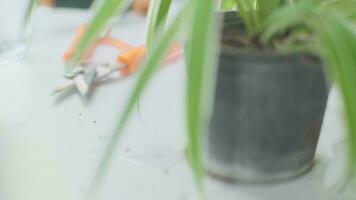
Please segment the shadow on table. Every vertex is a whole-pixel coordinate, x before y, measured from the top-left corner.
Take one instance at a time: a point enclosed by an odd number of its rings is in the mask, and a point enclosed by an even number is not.
[[[209,178],[208,179],[209,186],[208,191],[209,200],[217,199],[232,200],[302,200],[350,200],[346,198],[343,198],[341,193],[334,192],[330,191],[330,189],[323,187],[320,175],[314,172],[310,173],[296,179],[289,181],[280,183],[268,184],[256,184],[234,183],[229,183],[223,182]]]

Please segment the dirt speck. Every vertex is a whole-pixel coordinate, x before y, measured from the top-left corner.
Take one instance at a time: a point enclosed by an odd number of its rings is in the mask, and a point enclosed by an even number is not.
[[[183,195],[179,195],[178,200],[187,200],[187,195],[185,194],[181,194]]]
[[[168,168],[164,168],[163,171],[163,173],[167,175],[170,174],[170,170]]]

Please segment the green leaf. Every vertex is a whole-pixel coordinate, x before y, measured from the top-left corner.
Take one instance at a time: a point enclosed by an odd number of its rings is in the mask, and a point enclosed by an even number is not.
[[[346,123],[348,130],[349,154],[349,162],[348,168],[349,178],[354,177],[356,170],[356,94],[355,90],[356,82],[356,38],[355,19],[352,17],[355,12],[355,0],[350,0],[320,1],[316,0],[312,1],[308,0],[300,0],[296,3],[285,6],[275,11],[266,21],[267,28],[262,38],[265,42],[279,32],[289,30],[295,33],[296,27],[304,26],[307,30],[315,39],[319,54],[328,65],[329,73],[336,82],[340,89],[343,99],[346,117]]]
[[[158,42],[156,46],[154,46],[152,52],[143,66],[138,78],[128,99],[124,108],[124,111],[121,116],[114,133],[107,147],[103,157],[100,163],[90,190],[90,196],[96,196],[97,191],[101,185],[103,180],[106,175],[111,162],[113,154],[118,144],[119,137],[120,137],[129,119],[140,96],[159,67],[162,59],[175,38],[178,34],[185,15],[188,9],[182,9],[182,10],[173,21],[169,26],[163,34],[162,37]]]
[[[356,20],[356,0],[333,0],[335,1],[328,0],[330,1],[326,1],[323,5],[326,9],[331,9],[336,10],[341,13],[341,14],[354,20]]]
[[[220,10],[233,10],[235,7],[235,1],[233,0],[221,0],[219,7]]]
[[[240,15],[246,26],[250,35],[251,36],[255,36],[259,34],[259,31],[261,31],[262,23],[261,24],[262,19],[260,18],[259,13],[257,9],[257,1],[255,0],[235,0],[235,3],[237,7],[238,13]]]
[[[270,16],[274,11],[282,6],[285,0],[257,0],[257,3],[258,11],[263,20],[265,18]]]
[[[238,12],[237,12],[240,17],[241,17],[245,24],[247,29],[251,36],[252,35],[256,33],[256,28],[254,24],[253,18],[251,14],[252,11],[253,13],[253,8],[249,7],[248,4],[246,4],[245,0],[235,0],[235,2]],[[247,0],[249,1],[251,0]]]
[[[310,2],[301,2],[301,3],[289,5],[290,6],[284,6],[274,11],[270,16],[266,18],[265,23],[265,30],[262,35],[260,39],[261,39],[262,43],[267,44],[271,39],[274,36],[278,33],[285,31],[292,27],[302,24],[305,24],[305,22],[312,14],[311,10],[316,8],[315,7],[314,5],[309,3]]]
[[[149,50],[152,48],[152,44],[158,37],[164,28],[166,20],[171,3],[172,0],[152,0],[150,4],[150,8],[148,14],[148,26],[147,30],[146,41],[148,49]]]
[[[216,56],[213,52],[217,45],[213,45],[215,41],[214,35],[216,31],[214,20],[215,16],[213,14],[213,1],[197,0],[194,5],[193,11],[194,10],[192,21],[192,26],[186,50],[187,58],[186,57],[187,70],[187,74],[186,115],[188,134],[188,151],[194,174],[195,181],[199,190],[203,192],[203,178],[204,172],[201,153],[201,132],[203,131],[202,126],[204,122],[204,104],[208,102],[206,90],[212,88],[205,88],[209,85],[208,83],[211,79],[214,69],[213,63],[210,59]]]
[[[101,6],[98,10],[93,18],[87,26],[86,30],[75,49],[75,51],[73,55],[70,59],[66,64],[66,74],[73,74],[74,69],[87,49],[91,47],[93,43],[105,27],[111,18],[126,1],[124,0],[105,0],[105,2],[101,4]]]
[[[25,9],[25,14],[22,23],[21,29],[22,36],[21,34],[21,39],[26,41],[30,35],[32,22],[33,16],[36,9],[38,5],[38,0],[30,0],[26,10]]]
[[[341,91],[343,98],[345,110],[347,126],[348,128],[348,138],[350,153],[350,164],[349,169],[350,177],[355,176],[356,164],[356,94],[355,90],[356,82],[356,33],[353,24],[340,15],[335,15],[331,11],[325,12],[319,16],[319,20],[313,26],[318,36],[319,36],[323,55],[325,59],[328,63],[331,71]],[[332,16],[324,16],[328,14]]]

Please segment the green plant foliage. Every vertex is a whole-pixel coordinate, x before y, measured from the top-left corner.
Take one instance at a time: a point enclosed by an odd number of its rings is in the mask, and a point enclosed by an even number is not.
[[[258,13],[259,11],[260,20],[262,21],[266,17],[270,16],[270,14],[274,12],[276,9],[280,7],[284,4],[285,0],[256,0],[256,5],[257,3],[256,9]]]
[[[350,175],[354,174],[356,166],[356,94],[353,90],[356,85],[356,35],[355,31],[356,9],[355,10],[356,0],[223,0],[220,5],[223,9],[236,7],[249,32],[249,36],[254,39],[258,38],[266,45],[274,41],[277,36],[286,36],[283,47],[288,50],[297,48],[301,51],[311,51],[317,54],[327,62],[330,73],[342,91],[345,107],[350,144]],[[151,3],[147,35],[147,41],[149,49],[149,53],[131,93],[112,139],[100,164],[92,188],[94,190],[99,188],[111,161],[112,155],[117,146],[118,140],[126,125],[139,97],[157,70],[160,62],[173,40],[181,29],[187,29],[188,37],[186,45],[187,78],[186,109],[186,114],[188,138],[188,151],[193,170],[195,181],[199,189],[203,191],[203,165],[201,153],[201,140],[200,136],[204,119],[202,117],[203,107],[202,102],[207,101],[204,91],[207,86],[206,81],[213,70],[212,63],[207,60],[212,54],[212,40],[214,25],[213,21],[214,0],[189,0],[185,7],[181,10],[173,22],[165,30],[165,23],[172,0],[155,0]],[[115,11],[121,4],[123,0],[106,0],[102,5],[88,27],[87,31],[78,46],[75,55],[69,64],[76,63],[84,51],[101,31]],[[306,45],[296,47],[294,43],[300,37],[308,38]]]
[[[326,3],[322,6],[329,10],[332,9],[333,9],[337,10],[347,17],[351,19],[356,20],[356,1],[354,0],[337,0],[333,1],[329,0],[325,2]]]
[[[235,0],[236,8],[237,6],[238,13],[244,22],[250,34],[250,36],[256,35],[259,31],[261,27],[260,19],[259,18],[256,7],[255,0]]]
[[[213,11],[213,1],[197,0],[193,6],[195,11],[193,14],[192,23],[193,25],[189,36],[186,50],[187,56],[186,60],[187,68],[186,109],[186,116],[188,132],[188,151],[190,160],[193,170],[196,183],[201,192],[203,189],[203,176],[204,172],[201,154],[201,139],[200,135],[202,131],[203,117],[203,109],[204,103],[209,99],[205,99],[204,88],[206,82],[207,74],[213,67],[213,63],[209,62],[209,58],[211,57],[212,49],[217,47],[212,46],[213,38],[213,33],[217,30],[214,30]]]
[[[272,14],[265,20],[266,26],[267,27],[262,36],[261,37],[261,41],[265,44],[269,42],[273,36],[282,31],[284,31],[294,25],[296,25],[302,23],[305,18],[304,10],[303,6],[305,5],[298,4],[293,6],[287,7],[284,8],[276,11]],[[274,21],[278,21],[275,24]],[[284,16],[288,15],[288,17]]]
[[[222,10],[233,10],[235,7],[235,0],[223,0],[220,2],[219,9]]]
[[[121,116],[114,133],[107,148],[98,168],[95,178],[91,187],[90,191],[95,193],[88,196],[95,196],[96,191],[98,190],[107,172],[112,159],[112,156],[117,146],[119,138],[123,131],[128,121],[141,94],[159,67],[162,59],[175,38],[178,34],[183,21],[185,21],[184,17],[189,9],[183,9],[168,27],[166,31],[162,35],[162,37],[154,47],[153,45],[153,50],[142,67],[142,71],[141,71],[124,108],[124,111]]]
[[[235,0],[238,12],[252,37],[261,36],[261,41],[265,44],[270,43],[276,35],[288,33],[284,41],[286,49],[292,49],[297,50],[292,38],[303,36],[308,38],[308,42],[312,44],[304,44],[297,47],[300,51],[318,53],[321,58],[328,64],[328,70],[340,88],[344,101],[348,132],[350,155],[350,159],[349,171],[350,177],[354,176],[356,168],[356,94],[354,90],[356,83],[356,1],[354,0]]]
[[[263,21],[272,13],[278,8],[286,4],[291,2],[292,1],[282,0],[234,0],[238,10],[237,14],[240,15],[246,26],[251,37],[256,36],[257,36],[261,33],[262,29]]]
[[[149,51],[152,47],[152,43],[154,42],[155,38],[159,38],[159,34],[163,31],[160,30],[165,28],[164,27],[169,9],[171,4],[171,0],[152,0],[150,4],[150,6],[148,16],[148,25],[146,37],[147,37],[146,42],[147,47]]]
[[[349,157],[350,164],[349,169],[350,177],[354,176],[356,168],[356,95],[355,91],[356,81],[356,34],[355,30],[346,19],[336,14],[331,18],[325,21],[325,18],[321,18],[318,28],[315,31],[320,41],[322,55],[328,63],[333,76],[341,91],[343,97],[348,131],[348,139],[350,152]]]
[[[100,6],[92,20],[90,21],[84,34],[75,48],[75,51],[73,55],[70,59],[66,64],[66,74],[70,75],[73,74],[76,66],[87,49],[90,48],[95,40],[99,35],[113,15],[121,8],[126,1],[124,0],[105,0]]]
[[[350,153],[350,163],[348,170],[351,178],[354,174],[356,169],[356,93],[354,92],[356,83],[356,37],[355,20],[352,20],[356,11],[348,7],[355,5],[355,1],[350,0],[342,1],[325,1],[321,3],[317,1],[302,0],[297,3],[286,6],[274,11],[270,17],[266,20],[267,24],[267,28],[261,39],[266,42],[272,39],[274,35],[284,31],[291,30],[295,27],[305,26],[307,32],[311,32],[315,38],[318,49],[319,56],[325,60],[328,66],[329,73],[340,88],[342,94],[345,107],[345,111],[348,130],[348,137]],[[282,16],[289,16],[287,18]]]
[[[30,34],[31,30],[32,21],[34,13],[38,5],[38,0],[30,0],[26,10],[25,13],[21,28],[22,38],[20,39],[27,41]]]

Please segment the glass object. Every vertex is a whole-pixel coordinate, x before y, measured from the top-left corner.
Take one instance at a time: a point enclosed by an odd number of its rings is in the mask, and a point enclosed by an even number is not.
[[[0,63],[2,63],[18,58],[22,57],[27,46],[31,29],[31,24],[33,12],[37,4],[37,0],[0,0]]]

